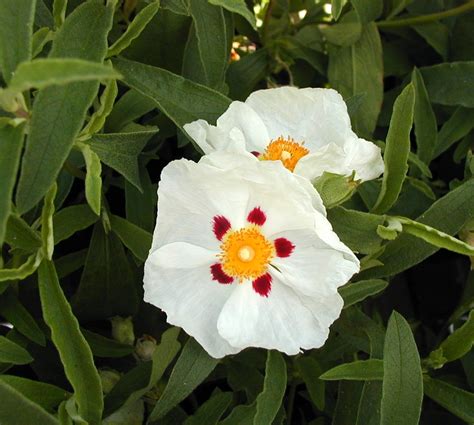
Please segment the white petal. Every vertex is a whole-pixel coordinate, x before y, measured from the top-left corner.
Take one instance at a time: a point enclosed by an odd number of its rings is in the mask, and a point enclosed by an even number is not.
[[[299,354],[301,348],[307,349],[321,347],[327,338],[329,330],[321,324],[311,310],[302,301],[294,290],[274,278],[271,291],[268,297],[264,297],[258,294],[253,290],[251,282],[240,283],[223,308],[217,324],[219,334],[233,346],[242,348],[251,347],[260,347],[268,349],[276,349],[290,355]]]
[[[162,246],[157,250],[146,260],[152,262],[155,267],[160,267],[178,269],[184,268],[183,269],[196,267],[205,265],[208,266],[217,260],[216,251],[209,250],[198,246],[183,242],[175,242]]]
[[[372,180],[380,176],[384,171],[384,162],[381,153],[381,149],[373,143],[360,138],[355,140],[348,140],[344,148],[347,155],[347,160],[348,168],[356,171],[355,178],[364,181]]]
[[[312,88],[299,89],[292,87],[279,87],[281,88],[261,90],[252,93],[246,101],[258,114],[263,121],[271,138],[284,137],[291,137],[299,142],[304,141],[306,147],[312,151],[331,143],[342,145],[348,136],[353,135],[350,124],[350,120],[345,103],[342,98],[334,89]]]
[[[309,296],[329,296],[337,292],[337,288],[347,283],[354,274],[359,271],[359,262],[352,252],[340,242],[335,234],[327,229],[320,229],[319,234],[311,230],[284,231],[272,237],[276,238],[282,237],[293,243],[295,247],[290,256],[282,258],[277,257],[272,260],[272,265],[276,266],[281,273],[283,282],[287,284],[302,294]],[[328,221],[321,218],[320,222]]]
[[[217,320],[224,305],[230,296],[235,286],[220,284],[212,280],[210,272],[210,263],[190,268],[167,268],[165,259],[169,257],[169,252],[163,255],[162,248],[150,255],[145,264],[144,287],[144,300],[165,311],[167,315],[167,321],[172,324],[181,327],[198,341],[211,356],[219,358],[229,354],[233,354],[241,350],[231,346],[217,331]],[[194,255],[196,251],[183,251],[181,254],[184,261],[187,256]]]

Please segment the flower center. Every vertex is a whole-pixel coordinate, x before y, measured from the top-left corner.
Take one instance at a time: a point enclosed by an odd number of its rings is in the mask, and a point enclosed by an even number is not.
[[[293,172],[297,163],[301,158],[309,153],[309,150],[303,146],[303,143],[299,143],[290,138],[286,139],[280,136],[279,138],[270,142],[266,148],[262,155],[258,156],[260,160],[280,160],[287,169]]]
[[[235,231],[231,230],[226,233],[220,246],[221,252],[218,256],[221,258],[222,270],[228,275],[242,280],[247,279],[255,279],[265,273],[271,260],[275,254],[275,248],[273,242],[267,240],[256,225],[252,225]]]

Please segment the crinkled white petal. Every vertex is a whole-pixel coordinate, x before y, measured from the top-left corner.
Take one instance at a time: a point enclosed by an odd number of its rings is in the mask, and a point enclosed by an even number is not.
[[[282,258],[276,257],[272,260],[272,264],[281,272],[281,280],[302,294],[312,297],[326,297],[338,292],[337,288],[347,283],[354,274],[359,271],[359,262],[356,256],[340,242],[335,234],[326,225],[326,229],[320,227],[318,234],[312,229],[285,231],[272,236],[276,239],[281,237],[290,241],[295,247],[290,256]],[[325,218],[318,221],[323,223]]]
[[[384,163],[381,154],[381,149],[374,144],[365,140],[354,137],[347,140],[345,144],[341,146],[331,143],[303,157],[297,164],[295,168],[296,173],[312,181],[316,178],[327,172],[349,176],[355,171],[355,179],[365,181],[377,178],[384,171]]]
[[[311,151],[316,150],[330,143],[334,143],[338,145],[343,145],[346,139],[353,135],[346,105],[341,95],[332,89],[314,88],[299,89],[294,87],[282,87],[271,89],[260,90],[251,94],[245,102],[258,114],[264,123],[271,139],[281,137],[290,137],[299,142],[304,142],[306,147]]]
[[[239,284],[223,308],[217,323],[219,334],[233,346],[243,349],[247,347],[258,347],[278,350],[290,355],[298,354],[303,349],[317,348],[323,345],[329,333],[329,329],[321,324],[310,307],[303,303],[301,297],[291,288],[274,278],[271,291],[268,297],[264,297],[258,294],[253,290],[251,282],[246,282]]]
[[[240,349],[232,346],[217,333],[217,321],[223,307],[234,290],[234,286],[221,284],[212,280],[210,269],[213,259],[206,250],[187,244],[171,244],[162,247],[150,255],[145,264],[144,285],[144,300],[166,311],[168,323],[181,327],[198,341],[212,357],[218,358],[241,351]],[[183,259],[181,264],[179,258]]]

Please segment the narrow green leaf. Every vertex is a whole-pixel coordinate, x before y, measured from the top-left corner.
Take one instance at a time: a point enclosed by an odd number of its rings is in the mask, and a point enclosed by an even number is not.
[[[20,424],[25,425],[59,425],[59,423],[55,417],[49,414],[42,408],[22,394],[12,386],[5,382],[0,377],[0,398],[2,401],[2,409],[0,409],[0,423],[3,425],[16,425]]]
[[[35,320],[24,306],[22,305],[13,291],[9,290],[0,297],[0,311],[3,317],[14,326],[16,330],[26,336],[26,337],[40,345],[44,346],[46,342],[44,334],[37,324]]]
[[[308,356],[303,356],[295,358],[296,367],[304,382],[308,391],[312,401],[319,410],[324,411],[325,405],[325,383],[320,377],[322,370],[317,360]]]
[[[156,130],[148,130],[138,132],[126,133],[97,134],[93,136],[86,142],[99,157],[101,161],[121,174],[138,189],[142,191],[140,181],[137,158],[149,139],[156,133]]]
[[[56,28],[60,28],[62,24],[63,24],[65,19],[68,0],[54,0],[53,5],[53,15],[55,26]]]
[[[33,380],[17,376],[9,375],[0,375],[0,381],[10,386],[30,400],[48,411],[53,412],[56,407],[63,401],[67,399],[70,395],[67,391],[53,385],[43,382]]]
[[[123,59],[114,59],[113,64],[124,77],[125,83],[142,94],[154,100],[157,106],[174,122],[181,128],[185,124],[198,119],[203,119],[213,122],[223,113],[230,103],[230,99],[219,93],[207,87],[194,83],[166,70]]]
[[[414,221],[404,217],[394,217],[394,219],[401,223],[403,227],[403,232],[413,235],[439,248],[443,248],[463,255],[472,256],[474,255],[474,248],[466,243],[447,234],[427,225]]]
[[[357,185],[354,181],[352,177],[345,176],[328,172],[324,172],[321,176],[316,179],[313,184],[317,191],[320,195],[326,208],[330,209],[347,201],[357,189]]]
[[[124,375],[107,396],[106,401],[105,413],[108,414],[114,412],[120,407],[134,402],[138,400],[154,386],[156,385],[181,348],[181,344],[177,340],[180,328],[171,328],[163,333],[160,344],[155,349],[151,361],[142,363]]]
[[[413,85],[409,83],[395,101],[386,143],[384,154],[385,171],[383,177],[381,190],[374,206],[372,209],[374,213],[383,213],[389,210],[394,204],[398,198],[408,169],[408,157],[410,150],[410,133],[413,122],[415,95]]]
[[[33,35],[32,42],[32,58],[34,58],[41,53],[43,49],[46,44],[54,39],[54,33],[47,27],[42,27],[36,31]]]
[[[57,270],[58,278],[61,279],[78,270],[84,266],[86,260],[87,254],[87,248],[79,251],[71,253],[61,257],[55,261],[56,268]]]
[[[452,413],[468,423],[474,423],[474,393],[463,390],[443,381],[431,378],[424,374],[424,391],[426,395]]]
[[[82,143],[78,144],[78,146],[81,150],[85,160],[87,171],[85,182],[86,194],[86,198],[89,205],[94,213],[99,216],[101,209],[102,187],[102,180],[101,176],[102,168],[99,156],[93,151],[89,145]]]
[[[188,396],[200,383],[204,381],[217,365],[218,360],[210,357],[204,349],[191,337],[184,347],[181,354],[174,367],[166,387],[161,397],[158,401],[149,418],[149,422],[155,421],[161,418],[180,402]]]
[[[383,67],[382,48],[379,34],[374,22],[364,26],[360,39],[350,47],[331,48],[329,55],[329,61],[328,76],[331,86],[340,92],[345,99],[359,94],[366,93],[361,102],[361,107],[353,114],[352,121],[355,132],[361,136],[370,136],[374,130],[381,108],[383,96]]]
[[[433,156],[436,157],[438,156],[447,150],[455,143],[463,138],[471,131],[474,126],[474,109],[470,109],[462,107],[458,107],[448,120],[443,125],[439,133]]]
[[[111,112],[118,92],[118,88],[116,80],[110,80],[107,84],[100,98],[100,106],[94,113],[91,117],[88,123],[81,132],[81,135],[89,136],[98,132],[103,128],[106,120],[108,116]]]
[[[357,13],[362,24],[365,24],[375,20],[381,15],[383,8],[383,0],[350,0]]]
[[[388,286],[388,282],[383,280],[377,279],[373,279],[367,280],[360,281],[353,283],[349,283],[338,289],[340,294],[344,300],[344,308],[348,308],[348,307],[361,301],[368,297],[376,294],[384,290]]]
[[[152,234],[144,230],[132,223],[118,216],[112,215],[111,220],[112,229],[117,235],[125,246],[130,249],[137,258],[144,262],[148,256],[152,241]]]
[[[125,198],[126,216],[127,220],[144,229],[150,233],[152,233],[155,226],[155,213],[157,201],[157,192],[156,185],[152,183],[146,167],[141,166],[139,170],[141,182],[143,187],[143,192],[142,193],[134,186],[127,181],[125,181]]]
[[[223,393],[218,393],[210,397],[206,402],[201,405],[194,415],[187,418],[183,423],[183,425],[200,425],[205,423],[207,425],[216,425],[223,414],[231,403],[233,398],[231,392],[221,392]]]
[[[341,14],[343,8],[347,1],[348,0],[331,0],[331,13],[333,17],[336,21],[338,20]]]
[[[385,339],[383,369],[383,391],[381,413],[381,425],[418,425],[421,409],[423,394],[423,381],[419,355],[411,329],[405,319],[398,312],[393,312],[390,318]]]
[[[28,90],[32,88],[40,89],[54,85],[65,85],[73,82],[110,79],[115,79],[121,76],[111,67],[94,62],[80,59],[66,58],[41,58],[20,64],[14,74],[8,88],[11,91],[16,91],[20,92]]]
[[[4,336],[0,336],[0,362],[20,365],[29,363],[33,361],[33,359],[29,353],[22,347]]]
[[[128,27],[124,34],[121,35],[108,50],[107,57],[115,56],[119,54],[129,46],[142,32],[158,11],[160,6],[160,0],[155,0],[141,10],[135,17]]]
[[[53,255],[54,247],[53,216],[55,208],[54,205],[54,201],[57,191],[57,186],[55,182],[45,195],[43,207],[41,217],[41,235],[43,243],[43,247],[44,255],[46,259],[51,260]]]
[[[2,0],[0,3],[0,71],[3,76],[4,80],[8,83],[17,67],[20,63],[31,59],[32,51],[32,37],[36,0]]]
[[[29,210],[38,203],[48,189],[55,180],[72,147],[74,141],[81,128],[88,109],[97,93],[99,82],[90,81],[72,83],[62,86],[49,87],[42,89],[36,97],[33,108],[29,133],[16,196],[17,208],[21,214]],[[88,1],[80,5],[69,15],[57,33],[48,58],[73,58],[96,62],[102,62],[107,48],[107,35],[112,23],[114,9],[113,5],[105,6],[99,1]]]
[[[245,0],[209,0],[209,3],[213,5],[220,6],[229,11],[240,15],[247,20],[253,29],[257,30],[256,21],[255,15],[252,12],[247,6]]]
[[[6,281],[17,280],[22,280],[34,273],[40,264],[44,256],[43,249],[41,248],[36,252],[30,255],[26,261],[20,266],[16,268],[10,268],[12,269],[4,268],[0,269],[0,282]]]
[[[424,163],[429,164],[433,156],[435,147],[437,144],[437,124],[436,120],[421,73],[417,68],[414,68],[412,75],[412,81],[415,91],[414,122],[415,131],[417,146],[417,152],[418,156]]]
[[[54,240],[56,244],[71,237],[74,233],[87,228],[93,224],[98,220],[98,217],[87,204],[81,204],[67,207],[62,209],[53,216]]]
[[[464,62],[455,62],[438,64],[433,66],[420,68],[429,96],[432,102],[444,105],[459,105],[467,107],[474,107],[474,61],[468,61]]]
[[[327,371],[318,378],[329,381],[336,380],[382,380],[384,375],[384,365],[382,360],[376,359],[370,359],[366,360],[361,360],[339,365]]]
[[[38,269],[38,283],[44,320],[51,330],[52,340],[58,351],[66,375],[74,390],[74,395],[80,416],[92,425],[100,423],[103,407],[102,390],[99,376],[94,364],[91,350],[80,330],[78,322],[74,316],[70,306],[65,297],[59,284],[55,268],[52,262],[44,260]]]
[[[11,125],[0,126],[0,214],[0,248],[3,243],[8,219],[10,214],[13,190],[16,180],[23,143],[23,135],[24,125],[20,125],[15,127]],[[1,11],[0,13],[0,21],[1,19]]]
[[[8,219],[5,240],[11,247],[20,248],[26,251],[34,251],[42,246],[42,240],[38,232],[34,230],[19,216],[15,214],[11,214]]]
[[[361,395],[357,415],[357,420],[355,425],[380,425],[380,416],[382,393],[382,381],[365,381],[364,384]]]
[[[471,350],[474,344],[474,310],[471,311],[467,320],[461,327],[457,329],[444,340],[440,346],[442,350],[442,355],[446,358],[448,362],[456,360],[462,357]]]
[[[263,390],[258,396],[256,400],[256,413],[253,422],[254,425],[267,424],[271,424],[276,417],[282,403],[286,388],[287,382],[287,377],[286,364],[282,356],[278,351],[270,350],[267,355],[265,377]]]
[[[119,342],[112,339],[107,338],[99,334],[89,331],[86,329],[80,329],[90,347],[92,352],[94,356],[108,358],[114,358],[123,357],[129,355],[133,352],[133,346],[123,344]]]
[[[333,415],[332,425],[344,425],[353,424],[359,409],[360,401],[364,384],[363,382],[355,381],[340,381],[337,392],[338,396],[337,401]]]

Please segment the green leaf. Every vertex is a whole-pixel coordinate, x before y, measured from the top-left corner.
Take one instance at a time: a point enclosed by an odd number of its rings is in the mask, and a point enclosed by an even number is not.
[[[357,13],[359,17],[362,24],[365,24],[375,20],[381,15],[383,8],[383,0],[350,0]]]
[[[338,394],[336,406],[334,411],[332,425],[338,425],[353,424],[357,414],[364,385],[364,382],[354,381],[340,381],[337,391]]]
[[[41,236],[43,243],[43,249],[44,255],[46,259],[51,260],[53,255],[54,247],[53,218],[54,210],[54,201],[57,191],[57,186],[55,182],[53,184],[46,194],[44,200],[41,217]]]
[[[320,379],[320,376],[322,372],[321,366],[319,365],[318,361],[311,357],[307,356],[295,357],[295,363],[298,371],[306,386],[312,401],[319,410],[324,411],[325,405],[325,382]]]
[[[381,411],[381,425],[418,425],[421,409],[423,394],[423,381],[419,355],[411,329],[405,319],[398,312],[393,312],[390,318],[385,339],[383,369],[383,391]]]
[[[355,131],[361,136],[370,136],[374,130],[382,104],[383,92],[383,65],[381,41],[377,28],[373,22],[364,27],[360,39],[354,44],[348,47],[332,48],[329,53],[329,61],[328,76],[330,84],[346,99],[359,94],[365,93],[361,106],[352,118],[352,123]]]
[[[207,425],[216,425],[219,420],[232,402],[232,392],[221,392],[223,393],[218,393],[212,396],[198,408],[195,414],[187,418],[183,423],[183,425],[200,425],[205,423]]]
[[[56,28],[60,28],[62,24],[63,24],[65,19],[68,0],[54,0],[53,5],[53,16]]]
[[[30,255],[25,262],[18,267],[14,268],[4,268],[0,269],[0,282],[5,281],[20,280],[24,279],[35,272],[42,260],[44,256],[43,249],[38,249],[38,251]]]
[[[26,336],[26,337],[40,345],[44,346],[46,342],[44,334],[37,324],[35,320],[28,311],[20,302],[12,289],[0,296],[0,310],[3,317],[14,326],[16,330]]]
[[[341,364],[327,371],[318,378],[331,381],[336,380],[382,380],[384,375],[384,361],[377,359],[370,359],[366,360],[362,360]]]
[[[332,173],[325,172],[312,183],[320,195],[326,208],[330,209],[347,201],[357,189],[357,183],[350,177]]]
[[[448,120],[443,125],[439,133],[433,156],[436,157],[450,148],[455,143],[468,134],[474,126],[474,109],[469,109],[462,107],[458,107]]]
[[[287,377],[286,364],[282,356],[278,351],[270,350],[267,355],[265,377],[263,390],[258,396],[256,400],[256,413],[253,422],[254,425],[267,424],[271,424],[275,418],[281,406],[285,392],[287,383]]]
[[[81,150],[85,160],[87,171],[87,173],[85,181],[86,197],[88,203],[94,213],[99,216],[101,209],[102,187],[102,177],[101,179],[102,168],[99,156],[93,151],[89,145],[82,143],[77,143],[77,145]]]
[[[424,374],[424,391],[426,395],[452,413],[468,423],[474,422],[474,393],[463,390],[443,381],[431,378]]]
[[[218,360],[210,357],[204,349],[191,337],[184,347],[174,367],[165,389],[150,415],[149,422],[153,422],[161,418],[174,407],[188,396],[198,385],[204,381],[217,365]]]
[[[2,409],[0,409],[0,423],[3,425],[39,425],[59,425],[59,423],[55,417],[49,414],[43,409],[18,391],[12,386],[5,382],[0,377],[0,398],[2,401]]]
[[[433,157],[435,147],[437,144],[437,123],[421,73],[417,68],[414,68],[411,78],[415,91],[414,122],[418,158],[428,165]]]
[[[64,85],[75,82],[82,81],[90,81],[120,78],[120,74],[111,67],[94,62],[80,59],[66,58],[44,58],[40,59],[35,59],[29,62],[24,62],[19,65],[12,78],[8,90],[13,91],[22,92],[33,88],[40,89],[54,85]]]
[[[119,54],[129,46],[142,32],[158,11],[160,6],[160,0],[155,0],[145,7],[137,14],[132,22],[128,25],[127,30],[108,48],[107,57],[115,56]]]
[[[11,209],[12,196],[18,170],[23,143],[24,136],[23,135],[24,125],[20,125],[15,127],[10,125],[0,126],[0,181],[2,182],[0,186],[0,248],[4,240],[7,223]],[[0,13],[0,21],[1,19],[1,11]],[[0,4],[0,11],[2,6]]]
[[[447,25],[435,21],[433,22],[426,22],[421,25],[417,25],[411,26],[420,36],[424,38],[429,45],[446,61],[449,53],[450,30]]]
[[[474,61],[468,61],[464,62],[455,62],[438,64],[433,66],[420,68],[430,98],[432,102],[444,105],[459,105],[467,107],[474,107]]]
[[[332,225],[334,230],[345,244],[352,250],[356,252],[366,253],[371,253],[380,249],[381,243],[381,239],[377,233],[377,227],[383,223],[385,219],[383,216],[342,208],[344,207],[337,207],[328,211],[328,218]]]
[[[114,358],[123,357],[132,354],[133,350],[133,347],[129,345],[123,344],[112,339],[107,338],[99,334],[90,331],[86,329],[80,329],[90,347],[92,352],[94,356],[108,358]]]
[[[141,363],[122,377],[120,381],[116,384],[106,398],[106,404],[105,413],[108,414],[113,412],[120,407],[134,402],[138,400],[151,389],[155,386],[160,379],[179,351],[181,346],[177,340],[180,328],[171,328],[163,333],[160,344],[155,349],[151,361]]]
[[[27,364],[33,361],[33,359],[29,353],[22,347],[4,336],[0,336],[0,362],[13,364],[20,365]]]
[[[36,97],[33,108],[29,134],[16,196],[17,209],[23,214],[37,204],[56,178],[72,147],[73,143],[81,128],[88,109],[97,93],[99,82],[75,82],[64,86],[49,87],[42,89]],[[49,58],[75,58],[101,63],[105,55],[107,47],[107,35],[111,25],[114,8],[110,5],[106,7],[96,1],[88,1],[77,7],[67,18],[56,35]]]
[[[155,225],[155,213],[157,201],[157,190],[156,185],[152,184],[147,169],[143,166],[141,166],[139,171],[140,175],[140,180],[143,187],[143,191],[142,193],[134,186],[127,181],[125,181],[125,198],[126,216],[127,220],[151,233],[153,232]]]
[[[199,53],[203,69],[206,79],[206,85],[217,90],[220,90],[224,81],[225,73],[229,60],[230,50],[229,52],[226,37],[226,24],[223,11],[221,7],[215,6],[206,0],[195,0],[189,2],[189,11],[193,20]]]
[[[52,262],[44,260],[38,269],[38,283],[44,320],[51,330],[51,338],[58,351],[66,375],[74,390],[74,396],[80,416],[92,425],[100,423],[103,407],[102,390],[99,375],[94,365],[92,353],[84,337],[80,331],[78,322],[73,314],[70,306],[65,297],[59,284],[55,268]]]
[[[435,226],[438,230],[450,235],[457,233],[468,220],[474,218],[474,180],[471,179],[438,200],[426,211],[422,215],[416,219],[416,221],[429,226]],[[370,277],[382,277],[397,274],[417,264],[438,250],[438,248],[426,242],[411,235],[406,234],[402,234],[394,241],[387,244],[384,252],[379,258],[383,265],[361,273],[360,278],[362,279]]]
[[[87,204],[82,204],[80,205],[74,205],[62,209],[53,216],[54,240],[56,244],[71,237],[74,233],[87,228],[93,224],[98,220],[98,217]]]
[[[368,297],[376,294],[384,290],[388,286],[388,282],[383,280],[377,279],[372,279],[370,280],[366,280],[360,281],[353,283],[349,283],[339,288],[339,292],[344,300],[344,308],[348,308],[348,307],[361,301]]]
[[[351,46],[360,39],[362,32],[362,26],[356,13],[354,12],[350,12],[345,14],[338,24],[322,27],[321,32],[329,42],[338,46],[342,46],[346,47]]]
[[[17,376],[9,375],[0,375],[0,381],[10,386],[20,393],[28,399],[37,404],[46,410],[52,412],[63,401],[67,399],[70,395],[67,391],[53,385],[43,382],[33,380]]]
[[[442,354],[448,362],[456,360],[462,357],[469,352],[474,344],[474,312],[472,309],[467,320],[461,327],[457,329],[444,340],[440,346],[442,350]]]
[[[111,220],[112,229],[117,235],[125,246],[130,249],[135,256],[140,260],[144,262],[147,258],[152,242],[152,234],[144,230],[132,223],[118,216],[112,215]]]
[[[333,17],[336,21],[338,20],[341,14],[343,8],[347,1],[348,0],[331,0],[331,13]]]
[[[374,206],[372,209],[374,213],[383,213],[389,210],[394,204],[398,198],[408,169],[408,157],[410,150],[410,133],[413,122],[415,95],[413,86],[410,82],[404,89],[395,102],[389,128],[384,155],[385,170],[383,177],[381,190]]]
[[[57,270],[58,278],[61,279],[78,270],[83,267],[86,260],[87,254],[87,248],[79,251],[71,253],[61,257],[55,261],[56,268]]]
[[[54,39],[54,33],[47,27],[42,27],[36,31],[33,35],[32,42],[32,57],[34,58],[41,53],[43,49],[46,44]]]
[[[99,134],[94,135],[86,142],[99,157],[101,161],[121,174],[131,183],[140,190],[141,188],[137,158],[149,139],[156,133],[156,130],[127,133]]]
[[[123,74],[125,83],[142,94],[154,100],[157,106],[179,127],[198,119],[204,119],[213,123],[223,113],[230,103],[230,99],[219,93],[207,87],[194,83],[166,70],[123,59],[114,59],[113,64]]]
[[[11,247],[20,248],[26,251],[34,251],[42,246],[42,241],[39,233],[31,228],[22,218],[15,214],[11,214],[8,219],[5,240]]]
[[[213,5],[220,6],[230,12],[235,13],[241,15],[245,19],[246,19],[253,29],[257,30],[256,21],[255,15],[252,12],[247,6],[245,0],[209,0],[209,3]]]
[[[380,425],[380,410],[382,395],[382,381],[365,381],[363,387],[358,408],[356,425]]]
[[[111,112],[118,92],[118,88],[116,80],[110,80],[107,84],[100,98],[100,106],[94,113],[91,117],[88,123],[81,132],[81,135],[86,135],[86,137],[96,133],[103,128],[106,120],[108,116]]]
[[[36,4],[36,0],[2,0],[0,3],[0,71],[3,76],[4,80],[8,83],[17,67],[20,63],[31,59],[32,51],[32,37],[34,16]]]
[[[102,223],[98,221],[94,228],[88,251],[87,258],[78,289],[73,298],[72,303],[75,314],[82,320],[98,320],[120,315],[127,316],[135,314],[139,300],[136,284],[121,242],[113,232],[105,233]]]

